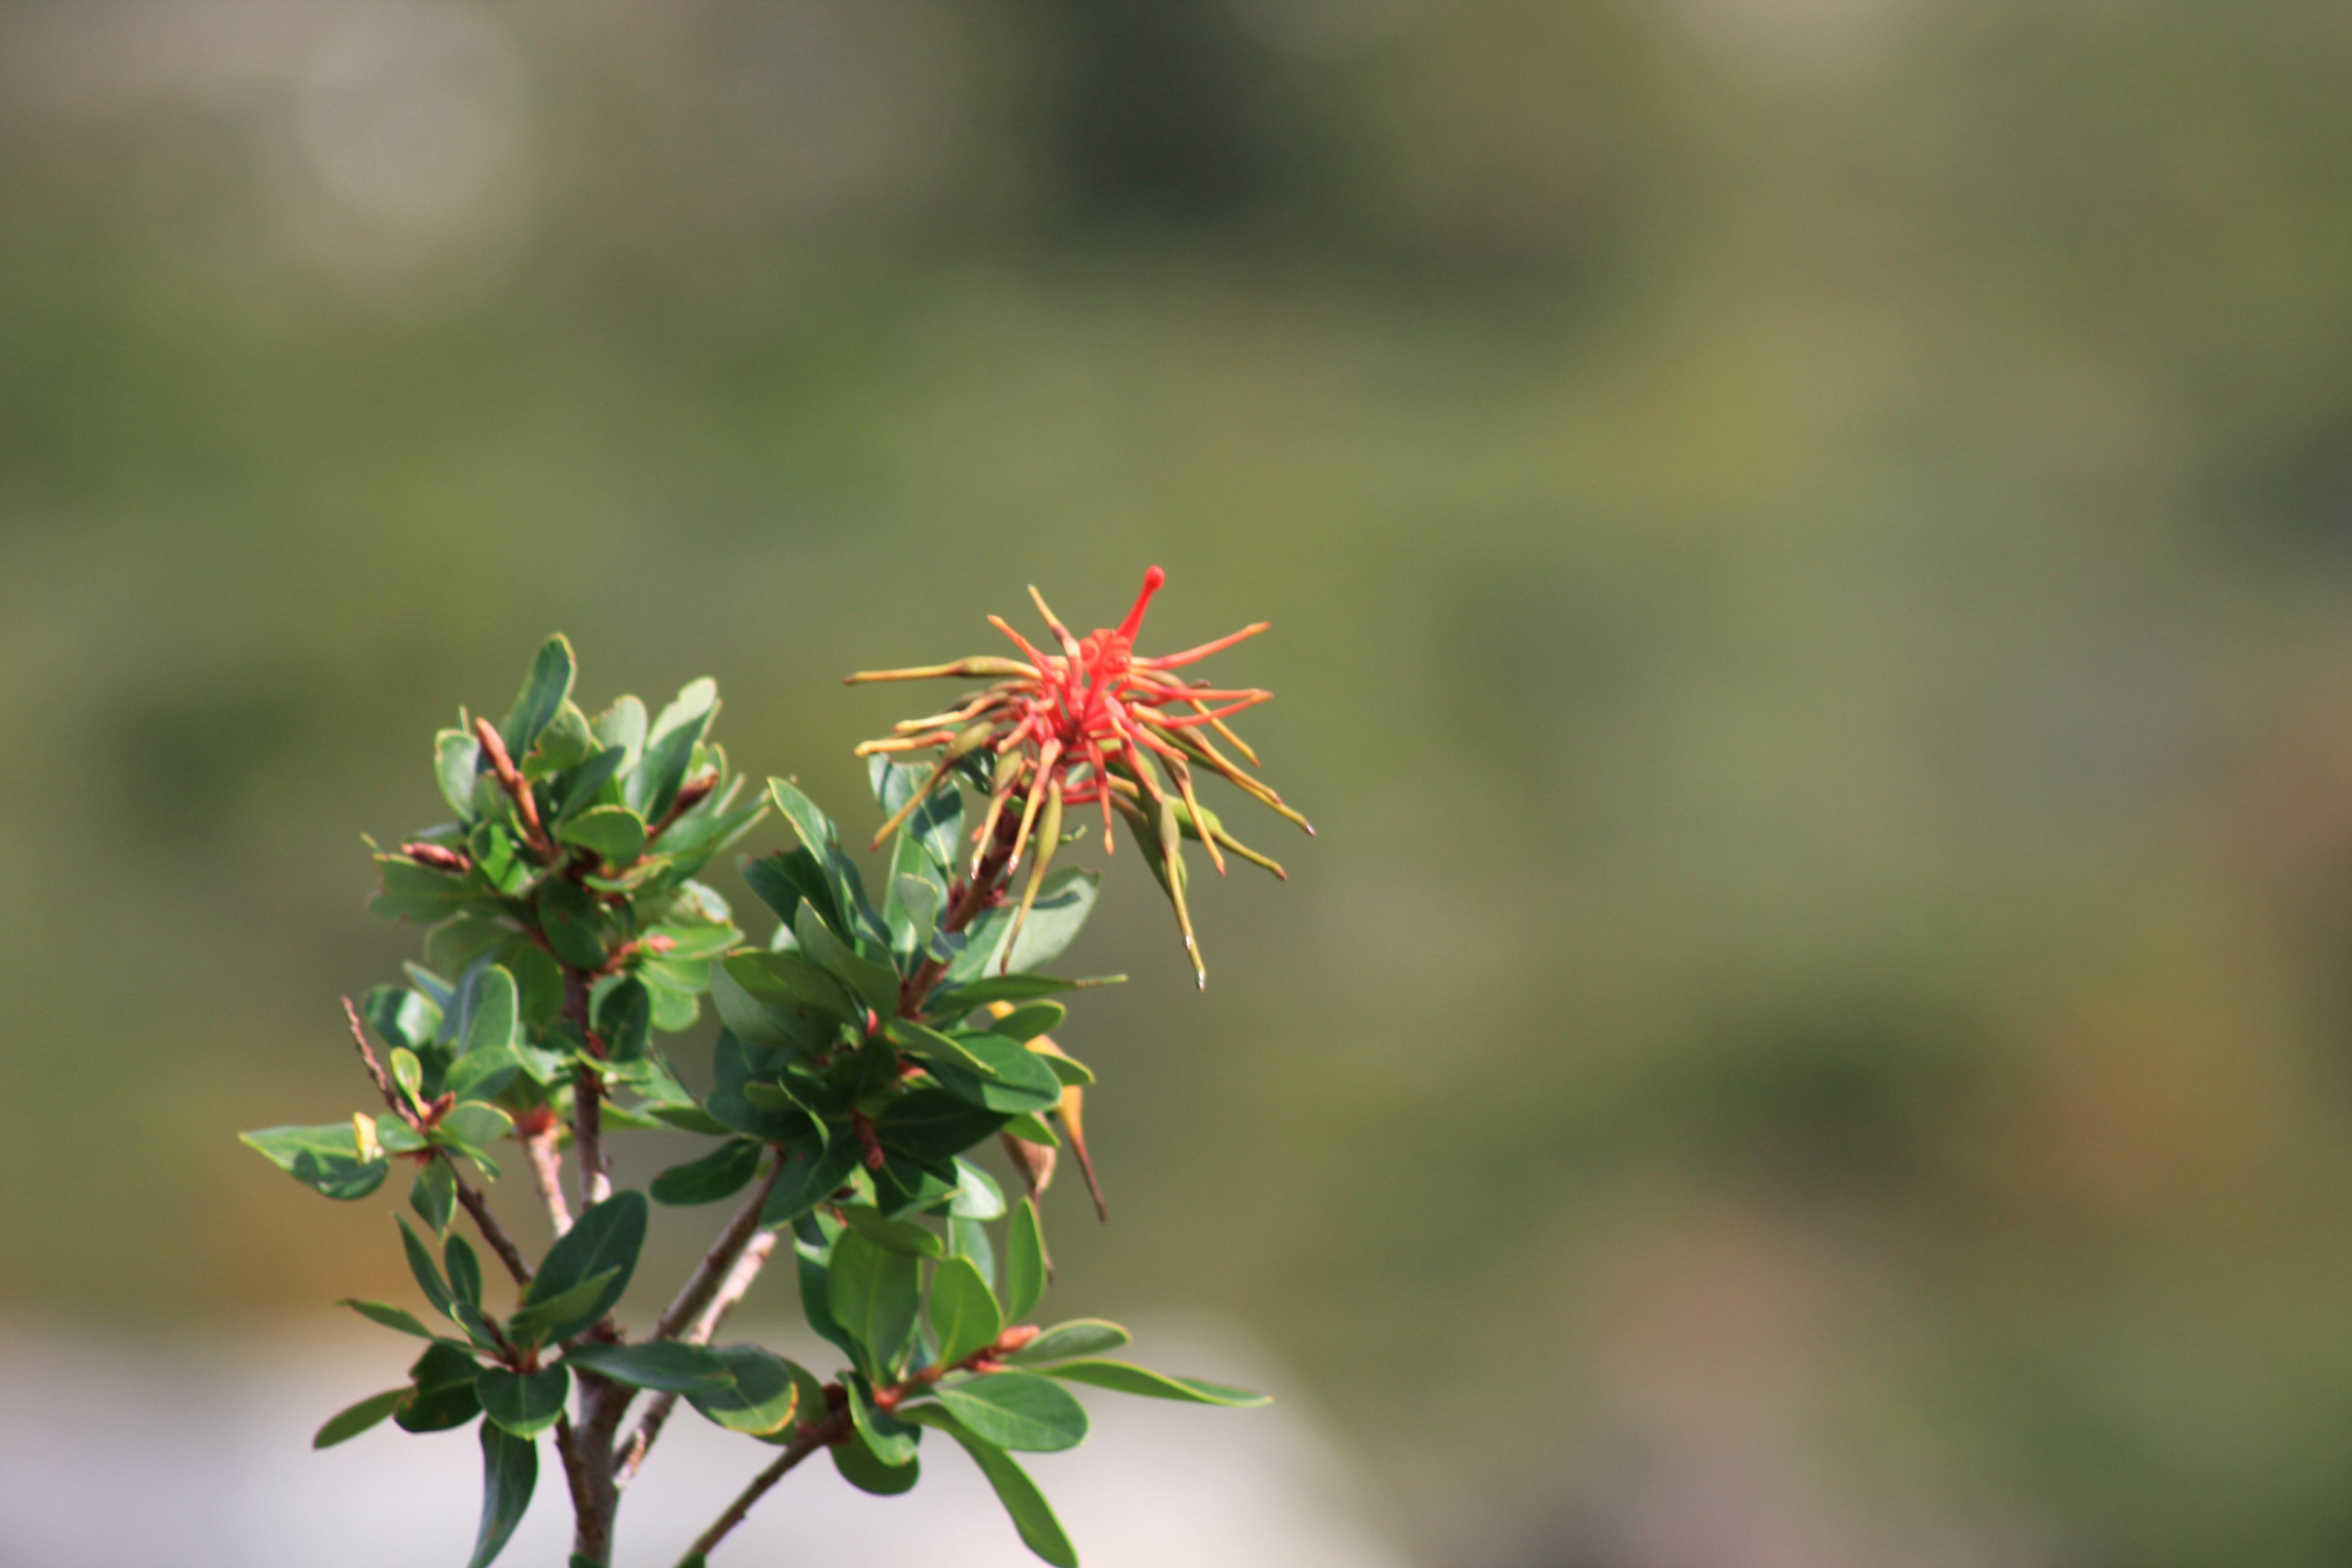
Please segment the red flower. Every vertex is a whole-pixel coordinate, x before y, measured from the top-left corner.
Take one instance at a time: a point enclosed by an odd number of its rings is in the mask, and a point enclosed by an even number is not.
[[[1154,565],[1127,618],[1118,626],[1075,638],[1032,586],[1030,592],[1063,652],[1045,654],[996,616],[988,618],[1019,647],[1024,658],[974,658],[946,665],[852,675],[850,682],[945,677],[995,677],[997,680],[953,710],[895,725],[893,736],[859,745],[858,755],[940,748],[940,761],[923,785],[876,837],[877,847],[962,759],[985,746],[996,755],[989,808],[977,832],[971,874],[981,876],[1003,814],[1019,799],[1018,826],[999,874],[1011,876],[1034,837],[1039,846],[1014,928],[1024,921],[1061,835],[1062,812],[1070,805],[1099,805],[1108,854],[1114,810],[1160,852],[1156,870],[1172,902],[1198,976],[1205,980],[1185,902],[1181,837],[1198,837],[1222,874],[1226,847],[1282,877],[1279,865],[1236,841],[1197,799],[1192,769],[1204,766],[1312,833],[1312,825],[1214,744],[1213,731],[1255,766],[1259,759],[1223,721],[1270,698],[1269,691],[1190,685],[1171,673],[1268,628],[1264,622],[1181,653],[1136,658],[1133,643],[1166,574]]]

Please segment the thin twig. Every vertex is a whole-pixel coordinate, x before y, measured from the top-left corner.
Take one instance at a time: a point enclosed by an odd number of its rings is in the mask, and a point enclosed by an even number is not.
[[[521,1140],[536,1184],[544,1202],[553,1234],[559,1237],[567,1233],[572,1221],[562,1187],[562,1157],[551,1131],[524,1136]]]
[[[744,1518],[751,1507],[789,1471],[819,1448],[832,1445],[846,1435],[852,1420],[846,1406],[806,1428],[789,1444],[776,1461],[755,1478],[713,1524],[699,1536],[681,1561],[678,1568],[688,1568],[708,1554]]]
[[[369,1074],[390,1110],[413,1129],[422,1130],[420,1120],[394,1085],[374,1055],[366,1037],[363,1025],[352,1001],[347,995],[341,998],[356,1047]]]
[[[774,1232],[762,1232],[753,1237],[731,1269],[724,1285],[695,1324],[681,1338],[684,1342],[699,1345],[708,1344],[728,1315],[748,1291],[773,1251],[778,1240]],[[615,1454],[616,1484],[625,1487],[634,1477],[662,1430],[679,1396],[672,1391],[658,1394],[651,1403],[631,1436]]]
[[[650,1332],[651,1341],[673,1340],[714,1299],[759,1226],[763,1207],[782,1170],[781,1156],[772,1162],[769,1172],[713,1244]]]
[[[584,1064],[575,1070],[574,1143],[580,1164],[579,1184],[583,1210],[605,1201],[611,1195],[611,1180],[605,1163],[601,1134],[601,1102],[603,1089],[601,1075]]]
[[[519,1286],[529,1287],[536,1272],[493,1215],[483,1193],[468,1185],[458,1173],[454,1159],[444,1152],[441,1157],[448,1162],[457,1200],[473,1218],[486,1243],[497,1253]]]

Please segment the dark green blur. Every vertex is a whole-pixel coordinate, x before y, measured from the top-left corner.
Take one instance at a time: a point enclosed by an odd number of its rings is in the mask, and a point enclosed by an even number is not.
[[[933,694],[841,687],[846,671],[1003,651],[984,613],[1030,626],[1028,582],[1082,627],[1117,623],[1149,563],[1168,569],[1144,652],[1275,622],[1203,672],[1279,694],[1243,728],[1318,840],[1225,794],[1211,804],[1293,877],[1192,878],[1211,984],[1197,995],[1161,898],[1128,849],[1072,966],[1136,978],[1078,1002],[1063,1039],[1103,1076],[1086,1110],[1113,1218],[1097,1228],[1076,1185],[1049,1206],[1063,1309],[1226,1313],[1282,1352],[1374,1480],[1382,1522],[1433,1563],[1578,1568],[1777,1561],[2319,1568],[2352,1547],[2352,29],[2340,6],[2070,0],[1022,0],[380,7],[195,5],[128,11],[58,3],[0,9],[0,1319],[311,1322],[334,1296],[404,1290],[382,1206],[323,1205],[235,1143],[237,1128],[330,1119],[366,1103],[334,999],[393,976],[418,933],[370,916],[364,846],[436,820],[429,739],[463,704],[496,714],[548,632],[574,640],[584,704],[719,678],[717,736],[746,773],[792,773],[848,826],[874,821],[852,746]]]

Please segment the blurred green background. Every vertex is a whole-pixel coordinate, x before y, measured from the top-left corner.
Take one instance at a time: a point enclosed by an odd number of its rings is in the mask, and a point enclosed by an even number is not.
[[[587,701],[719,679],[719,736],[747,772],[794,773],[849,824],[873,819],[850,746],[909,709],[839,674],[984,650],[1031,581],[1082,626],[1116,622],[1149,563],[1170,571],[1146,647],[1176,648],[1264,616],[1276,628],[1208,668],[1280,695],[1245,728],[1318,840],[1235,803],[1227,820],[1292,868],[1285,888],[1244,868],[1196,896],[1213,984],[1196,996],[1158,893],[1129,856],[1073,966],[1136,976],[1079,1007],[1063,1038],[1106,1079],[1087,1108],[1114,1223],[1056,1193],[1066,1307],[1222,1312],[1286,1355],[1378,1488],[1381,1526],[1430,1562],[1497,1568],[1747,1568],[1750,1564],[2337,1565],[2352,1556],[2352,14],[2339,5],[2077,0],[789,0],[773,4],[63,0],[0,9],[0,1319],[107,1328],[315,1322],[334,1295],[404,1290],[377,1215],[325,1207],[233,1142],[236,1129],[334,1117],[362,1102],[333,998],[391,976],[417,933],[370,917],[362,830],[384,838],[436,819],[428,738],[460,705],[499,712],[541,637],[572,637]]]

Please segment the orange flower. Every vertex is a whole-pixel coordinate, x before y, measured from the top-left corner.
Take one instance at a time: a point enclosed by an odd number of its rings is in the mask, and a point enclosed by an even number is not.
[[[1024,921],[1058,843],[1065,807],[1099,805],[1109,854],[1112,813],[1119,812],[1160,857],[1154,869],[1168,892],[1201,984],[1206,981],[1185,902],[1181,837],[1199,838],[1222,874],[1226,848],[1283,877],[1280,866],[1234,839],[1196,797],[1192,768],[1210,769],[1312,834],[1311,824],[1214,744],[1213,731],[1255,766],[1259,759],[1223,721],[1272,697],[1268,691],[1189,685],[1171,673],[1268,628],[1263,622],[1190,650],[1154,658],[1136,658],[1133,644],[1165,574],[1156,565],[1147,572],[1139,595],[1122,624],[1075,638],[1033,587],[1029,590],[1062,652],[1044,653],[997,616],[988,619],[1014,643],[1024,658],[974,658],[940,666],[855,674],[850,683],[946,677],[996,679],[955,709],[895,725],[892,736],[859,745],[858,755],[939,749],[940,760],[922,785],[876,837],[877,847],[967,757],[985,748],[995,756],[988,809],[977,833],[971,874],[979,876],[1003,815],[1019,800],[1018,827],[1001,874],[1011,877],[1034,837],[1038,847],[1013,930]]]

